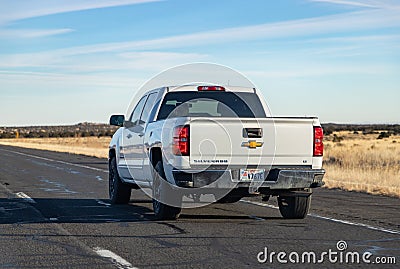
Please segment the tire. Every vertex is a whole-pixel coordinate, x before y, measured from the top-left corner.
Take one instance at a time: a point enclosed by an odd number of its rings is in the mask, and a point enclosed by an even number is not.
[[[284,219],[304,219],[307,215],[308,214],[311,202],[311,195],[307,196],[298,196],[294,195],[296,196],[279,196],[278,199],[278,203],[280,212]]]
[[[109,194],[110,200],[112,204],[128,204],[130,200],[131,194],[131,187],[128,185],[122,182],[120,177],[118,173],[116,161],[115,157],[112,157],[109,163]]]
[[[153,176],[153,208],[156,219],[161,220],[174,220],[178,218],[181,212],[181,208],[172,206],[161,202],[163,195],[167,194],[172,195],[170,194],[179,195],[178,193],[174,194],[168,182],[165,179],[165,173],[163,167],[162,161],[158,161],[154,168],[155,172]]]

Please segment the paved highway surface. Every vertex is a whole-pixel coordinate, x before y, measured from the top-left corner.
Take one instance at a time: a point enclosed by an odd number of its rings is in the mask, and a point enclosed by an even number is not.
[[[155,221],[151,208],[151,200],[138,190],[133,191],[130,205],[114,206],[109,204],[107,190],[108,179],[107,160],[70,154],[0,146],[0,268],[242,268],[289,268],[300,266],[290,262],[287,256],[292,252],[302,253],[313,251],[320,257],[321,253],[329,250],[344,254],[348,252],[371,252],[370,261],[374,262],[376,257],[387,259],[394,256],[398,265],[374,265],[373,268],[398,268],[400,261],[400,199],[333,190],[321,189],[314,191],[311,214],[305,220],[286,220],[281,218],[274,197],[267,204],[255,198],[248,198],[234,204],[215,204],[204,208],[185,210],[177,221]],[[288,254],[282,258],[290,263],[284,266],[277,261],[277,255],[273,256],[274,262],[259,263],[257,256],[264,260],[265,247],[269,253],[283,251]],[[330,263],[325,255],[323,267],[345,267],[345,262]],[[338,252],[337,243],[341,239],[347,243],[347,249]],[[305,268],[322,266],[307,263],[299,265]],[[365,263],[351,265],[364,269]],[[297,259],[294,253],[291,260]]]

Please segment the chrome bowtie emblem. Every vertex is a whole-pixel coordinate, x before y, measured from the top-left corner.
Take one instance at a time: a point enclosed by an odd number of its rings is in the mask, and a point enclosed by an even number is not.
[[[250,140],[247,142],[242,142],[241,146],[243,147],[254,148],[260,147],[263,146],[263,142],[258,142],[254,140]]]

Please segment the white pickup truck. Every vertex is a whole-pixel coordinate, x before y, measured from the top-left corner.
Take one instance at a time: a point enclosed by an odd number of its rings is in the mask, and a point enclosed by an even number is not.
[[[311,200],[312,188],[322,186],[325,172],[322,168],[323,142],[323,132],[318,119],[314,117],[272,117],[263,98],[256,89],[225,86],[201,85],[188,85],[176,87],[164,87],[148,91],[139,99],[127,118],[122,115],[112,115],[109,123],[120,127],[114,135],[109,147],[109,194],[112,203],[121,204],[130,202],[131,188],[148,189],[153,199],[153,208],[157,219],[174,219],[178,217],[183,206],[183,201],[191,199],[201,205],[199,197],[212,195],[216,198],[210,202],[233,203],[244,197],[260,195],[265,202],[271,196],[278,196],[278,203],[281,214],[284,218],[304,218],[308,212]]]

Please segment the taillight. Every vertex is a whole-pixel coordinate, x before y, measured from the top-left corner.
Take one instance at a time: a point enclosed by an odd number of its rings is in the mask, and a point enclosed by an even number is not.
[[[179,126],[174,128],[173,145],[173,154],[175,155],[188,156],[189,154],[189,126]]]
[[[314,146],[313,155],[316,156],[323,156],[323,148],[324,150],[323,141],[323,131],[322,127],[314,127]]]
[[[225,91],[225,88],[220,86],[199,86],[197,87],[198,91]]]

